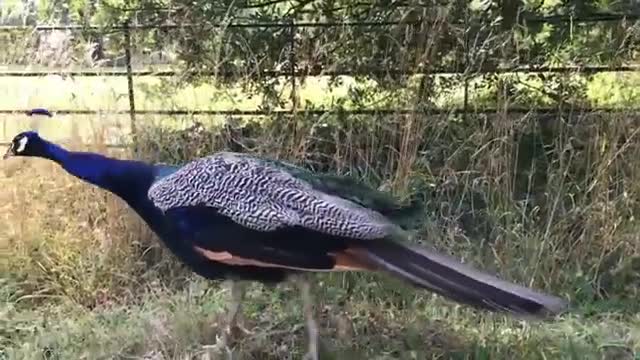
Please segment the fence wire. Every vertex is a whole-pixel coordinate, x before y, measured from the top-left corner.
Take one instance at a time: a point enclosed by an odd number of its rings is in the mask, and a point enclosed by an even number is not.
[[[124,69],[78,70],[0,70],[0,77],[43,77],[53,75],[65,77],[128,77],[129,110],[98,110],[54,109],[56,114],[66,115],[119,114],[130,114],[132,133],[136,131],[136,115],[198,116],[203,115],[238,116],[265,116],[270,115],[287,116],[292,114],[292,110],[137,110],[135,106],[134,79],[141,76],[164,77],[172,77],[184,75],[183,71],[171,69],[154,70],[148,69],[133,69],[131,62],[131,49],[133,45],[129,32],[154,29],[171,30],[200,26],[201,24],[124,24],[115,26],[75,25],[0,26],[0,32],[25,31],[82,31],[91,30],[107,32],[122,32],[126,39],[123,50],[127,54]],[[472,68],[465,62],[464,66],[456,68],[436,68],[417,66],[408,69],[364,67],[356,68],[331,68],[296,66],[293,54],[288,69],[274,70],[248,71],[243,77],[250,78],[289,77],[292,85],[292,97],[295,109],[296,78],[319,76],[367,76],[372,77],[426,75],[464,74],[466,85],[469,77],[496,74],[519,73],[545,73],[558,74],[573,73],[589,75],[606,72],[635,72],[640,70],[640,65],[630,64],[604,65],[538,66],[523,66],[505,67],[484,65],[479,68]],[[447,109],[317,109],[308,110],[296,109],[300,113],[311,115],[323,115],[329,113],[340,113],[350,115],[391,115],[428,114],[433,115],[474,113],[475,114],[497,114],[501,113],[546,115],[566,113],[558,108],[532,109],[526,108],[508,108],[468,109],[468,88],[465,84],[465,99],[463,108]],[[297,28],[318,28],[416,26],[424,23],[421,19],[414,21],[355,21],[333,22],[305,22],[301,21],[206,24],[212,28],[290,28],[294,35]],[[573,16],[569,14],[538,17],[523,17],[518,19],[519,24],[558,23],[562,22],[581,23],[623,21],[640,21],[640,14],[594,14],[586,16]],[[570,112],[597,113],[614,113],[618,112],[637,113],[640,109],[586,108],[574,109]],[[189,74],[227,78],[238,76],[237,72],[222,69],[217,71],[185,72]],[[26,109],[0,109],[0,114],[15,114],[24,113]],[[291,40],[291,53],[295,54],[295,41]],[[469,26],[462,19],[459,25]]]

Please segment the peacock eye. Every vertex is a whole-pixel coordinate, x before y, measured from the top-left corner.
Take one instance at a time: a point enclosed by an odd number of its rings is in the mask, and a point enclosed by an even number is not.
[[[15,152],[18,153],[20,153],[24,151],[26,147],[28,142],[28,138],[25,136],[18,139],[16,146]]]

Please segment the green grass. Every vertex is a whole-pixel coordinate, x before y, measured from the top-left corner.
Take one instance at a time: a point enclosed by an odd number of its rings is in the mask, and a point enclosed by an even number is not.
[[[373,276],[368,283],[358,282],[349,295],[341,288],[326,288],[319,292],[324,358],[349,359],[633,359],[633,352],[640,350],[640,316],[606,311],[590,318],[572,314],[547,323],[528,323],[511,320],[499,315],[479,315],[465,309],[455,307],[429,295],[414,293],[401,286],[392,287]],[[193,277],[188,289],[179,291],[143,286],[136,301],[129,304],[104,304],[90,311],[69,301],[32,309],[18,310],[20,304],[5,304],[1,310],[6,357],[10,359],[37,359],[47,350],[55,359],[129,359],[158,354],[160,359],[200,359],[203,354],[212,351],[225,303],[226,290]],[[249,291],[245,305],[245,323],[254,333],[235,342],[235,353],[246,359],[294,359],[303,356],[306,341],[300,305],[294,288],[285,284],[275,289],[256,285]],[[336,286],[337,280],[331,279],[326,285]]]
[[[41,78],[17,77],[3,77],[0,83],[0,109],[28,109],[36,107],[43,107],[52,111],[74,109],[79,110],[112,111],[129,109],[127,81],[125,77],[90,77],[64,78],[54,75]],[[240,88],[219,87],[209,84],[194,87],[190,86],[176,90],[172,88],[158,90],[161,83],[161,79],[148,76],[135,78],[135,102],[137,110],[256,110],[262,102],[262,95],[249,95]],[[97,133],[108,132],[107,138],[113,139],[130,132],[130,122],[129,115],[108,114],[86,116],[78,115],[70,116],[58,115],[55,122],[43,117],[29,118],[21,114],[3,116],[0,125],[1,130],[0,139],[8,142],[17,132],[27,129],[37,130],[55,140],[68,139],[69,134],[76,134],[89,139]],[[326,78],[308,80],[297,92],[301,104],[317,106],[330,106],[346,96],[349,84],[354,85],[353,80],[346,79],[341,87],[330,89]],[[194,119],[190,116],[177,117],[158,115],[138,116],[139,121],[165,125],[188,126]],[[226,116],[199,116],[197,120],[212,123],[219,123],[225,120]],[[282,79],[278,90],[285,93],[284,98],[288,99],[289,85],[286,79]],[[290,102],[283,107],[273,110],[281,110],[290,108]]]
[[[27,109],[37,107],[44,107],[54,111],[70,109],[104,111],[129,110],[127,80],[123,77],[86,77],[64,78],[54,75],[40,78],[24,77],[3,77],[0,83],[0,109]],[[256,110],[264,100],[261,94],[252,95],[242,90],[241,86],[232,87],[207,84],[176,89],[170,85],[160,89],[161,79],[149,76],[134,78],[136,110]],[[377,108],[411,108],[417,82],[411,81],[407,89],[383,92],[371,97],[359,97],[356,90],[368,89],[376,86],[374,81],[358,82],[349,77],[340,77],[337,86],[331,86],[328,77],[305,78],[303,85],[298,82],[297,93],[300,109],[311,107],[331,108],[335,106]],[[67,134],[77,133],[85,137],[94,136],[96,132],[108,131],[113,139],[129,133],[130,123],[128,115],[106,115],[69,117],[60,114],[55,122],[39,119],[29,119],[22,115],[3,116],[1,121],[0,141],[8,141],[19,131],[30,128],[39,130],[55,139],[64,139]],[[632,107],[640,101],[640,92],[637,91],[640,75],[632,73],[600,73],[587,80],[587,99],[593,106]],[[432,102],[444,108],[462,106],[464,99],[462,87],[442,84]],[[491,89],[481,87],[483,78],[479,77],[471,82],[473,90],[468,101],[472,104],[494,107],[495,97]],[[184,126],[192,121],[192,117],[150,116],[138,116],[139,120],[158,124]],[[290,84],[286,78],[280,78],[277,88],[285,102],[284,106],[273,110],[285,110],[290,108]],[[539,80],[525,80],[527,86],[519,85],[517,89],[543,88]],[[225,116],[205,116],[197,119],[207,122],[219,123],[225,120]],[[542,105],[548,103],[548,99],[539,94],[531,96],[530,101],[537,101]]]
[[[45,107],[53,109],[129,110],[128,88],[126,77],[62,77],[55,74],[38,78],[28,77],[3,77],[0,86],[0,109],[18,108]],[[232,87],[220,85],[204,84],[197,86],[187,86],[176,90],[173,86],[162,92],[155,91],[162,82],[161,78],[150,76],[141,76],[134,79],[135,101],[138,110],[176,109],[205,110],[255,110],[263,100],[261,95],[250,95],[242,90],[241,86]],[[307,78],[302,85],[298,79],[297,94],[302,105],[309,103],[315,106],[328,106],[345,97],[351,86],[358,86],[353,78],[341,77],[341,85],[331,90],[328,77]],[[276,90],[283,92],[283,99],[289,99],[290,85],[288,78],[278,78]],[[373,85],[369,81],[362,86]]]
[[[55,74],[44,77],[2,77],[0,84],[0,109],[43,107],[54,109],[129,110],[127,79],[123,77],[62,77]],[[152,76],[141,76],[134,79],[135,99],[137,110],[181,109],[220,110],[254,110],[260,105],[263,99],[261,94],[250,94],[242,90],[241,86],[230,86],[207,84],[176,89],[171,85],[162,91],[157,91],[162,79]],[[375,88],[376,80],[358,81],[351,77],[341,76],[332,87],[330,77],[310,77],[303,80],[298,79],[296,91],[301,109],[310,106],[332,106],[346,99],[345,107],[355,106],[352,90]],[[640,75],[635,73],[600,73],[588,78],[579,78],[586,83],[588,101],[595,105],[608,106],[629,106],[640,101],[640,93],[636,90]],[[438,77],[436,94],[432,100],[437,106],[462,106],[464,99],[464,88],[459,84],[443,83],[447,75]],[[365,97],[358,106],[375,107],[387,107],[391,96],[403,106],[403,98],[410,98],[416,89],[418,76],[410,81],[408,88],[379,93],[371,98]],[[482,87],[484,79],[479,76],[472,79],[470,86],[473,90],[469,95],[470,104],[487,103],[487,107],[491,105],[492,90]],[[284,77],[276,79],[276,89],[286,101],[286,105],[279,109],[288,109],[290,105],[290,79]],[[544,88],[541,80],[506,74],[503,78],[519,79],[518,89]],[[532,97],[543,104],[547,102],[542,95]]]

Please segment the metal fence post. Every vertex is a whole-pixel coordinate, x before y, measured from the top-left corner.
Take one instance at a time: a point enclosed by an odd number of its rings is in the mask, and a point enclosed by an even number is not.
[[[291,93],[292,109],[292,113],[296,112],[298,105],[296,87],[296,54],[295,50],[296,48],[295,44],[296,28],[295,23],[292,18],[290,21],[290,30],[289,34],[290,38],[289,60],[290,64],[290,68],[291,86],[292,86]]]
[[[466,123],[468,111],[469,95],[469,81],[470,59],[470,40],[469,35],[470,29],[469,16],[470,18],[469,8],[469,4],[465,2],[464,17],[464,27],[463,38],[464,56],[463,60],[464,64],[464,70],[463,74],[464,80],[464,89],[463,110],[464,108],[463,117],[463,121]]]
[[[133,148],[134,153],[138,152],[137,139],[136,114],[133,78],[131,49],[132,45],[131,39],[130,20],[128,19],[124,24],[125,51],[128,92],[129,105],[130,123]]]
[[[294,19],[289,19],[289,60],[291,88],[291,92],[290,96],[291,100],[291,115],[288,126],[290,127],[292,135],[292,144],[294,144],[294,156],[298,156],[304,141],[298,138],[299,132],[298,120],[296,116],[298,108],[296,72],[296,49],[295,42],[296,28]]]

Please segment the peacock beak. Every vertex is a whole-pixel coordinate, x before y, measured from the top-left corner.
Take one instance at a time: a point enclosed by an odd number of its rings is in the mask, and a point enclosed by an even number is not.
[[[12,142],[11,144],[4,155],[3,156],[3,160],[8,159],[8,158],[13,156],[14,154],[13,148],[14,146]]]

